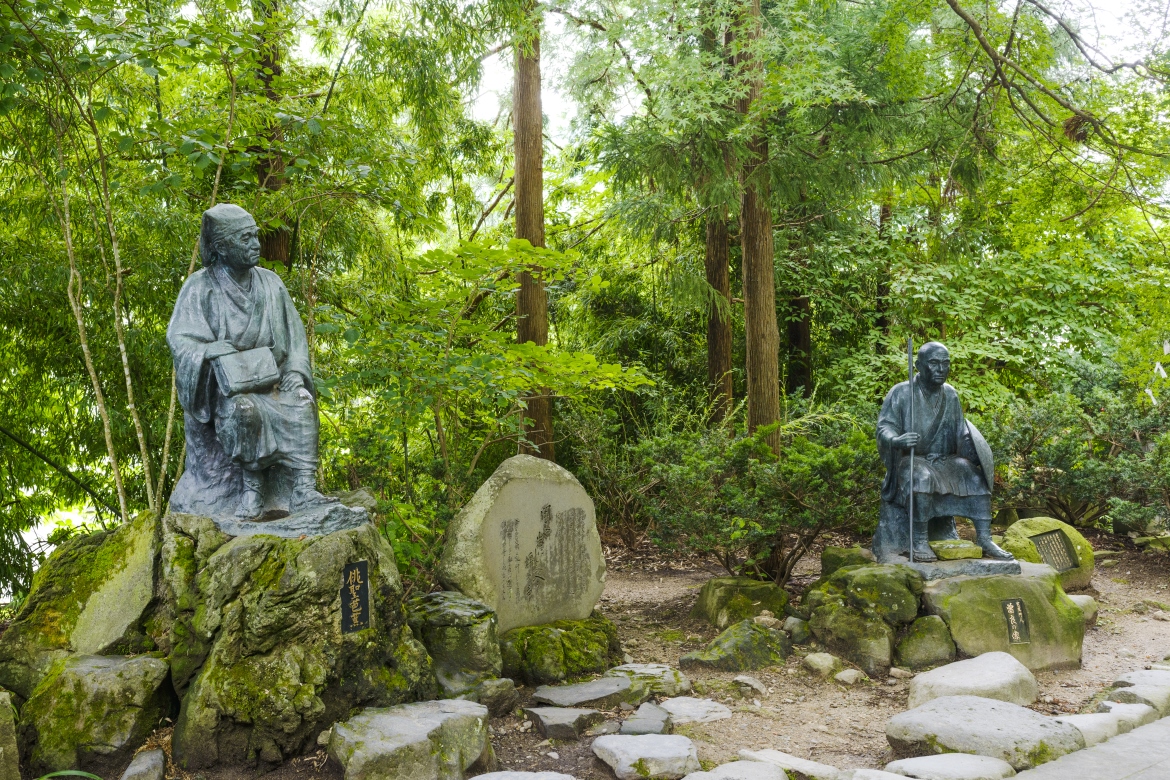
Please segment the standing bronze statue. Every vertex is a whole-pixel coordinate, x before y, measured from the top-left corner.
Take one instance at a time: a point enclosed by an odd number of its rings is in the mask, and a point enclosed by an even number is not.
[[[259,230],[252,216],[238,205],[220,204],[203,213],[200,237],[201,268],[181,288],[166,334],[174,362],[178,395],[184,414],[187,447],[185,469],[170,498],[171,511],[247,520],[277,517],[333,503],[316,490],[319,422],[305,328],[279,275],[258,266],[260,257]]]
[[[915,365],[917,373],[913,380],[897,384],[885,397],[878,419],[877,438],[879,452],[886,466],[879,524],[872,548],[879,560],[888,561],[908,553],[912,545],[914,561],[936,561],[928,541],[959,538],[953,521],[956,515],[971,519],[976,529],[976,541],[986,558],[1011,561],[1014,557],[991,541],[991,490],[994,476],[992,452],[977,428],[963,414],[956,390],[946,382],[950,368],[950,355],[943,344],[931,341],[918,349]],[[912,539],[908,525],[911,499],[914,519]],[[910,448],[914,448],[912,483]]]

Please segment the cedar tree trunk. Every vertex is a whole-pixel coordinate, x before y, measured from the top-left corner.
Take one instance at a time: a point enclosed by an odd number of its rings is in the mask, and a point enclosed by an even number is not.
[[[733,396],[732,357],[732,322],[730,311],[729,238],[726,218],[722,213],[712,213],[706,224],[706,245],[705,262],[707,282],[727,304],[719,307],[714,300],[709,307],[707,329],[707,366],[713,422],[721,422],[731,410]]]

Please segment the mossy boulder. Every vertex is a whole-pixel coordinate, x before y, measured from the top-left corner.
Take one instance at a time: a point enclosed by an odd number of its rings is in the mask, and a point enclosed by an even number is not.
[[[408,621],[415,636],[422,641],[433,661],[435,677],[444,696],[449,698],[466,694],[484,680],[499,677],[502,671],[502,661],[495,612],[487,605],[456,592],[444,591],[427,594],[411,600],[408,606]]]
[[[1095,561],[1092,547],[1073,526],[1051,517],[1036,517],[1019,520],[1009,527],[1004,535],[1003,548],[1022,561],[1033,563],[1046,563],[1033,537],[1059,530],[1067,541],[1071,560],[1076,566],[1059,573],[1061,587],[1067,590],[1075,590],[1089,587]]]
[[[167,684],[168,666],[162,659],[148,655],[133,657],[115,656],[75,655],[57,662],[51,667],[22,709],[19,726],[26,766],[33,775],[71,769],[107,772],[126,760],[164,718],[173,714],[173,693]]]
[[[78,536],[61,544],[40,567],[32,579],[30,591],[13,623],[0,638],[0,686],[15,693],[22,701],[28,698],[51,666],[71,654],[138,653],[154,650],[158,626],[151,620],[155,608],[154,569],[159,544],[157,519],[150,513],[143,513],[115,529]]]
[[[746,577],[729,577],[710,578],[702,587],[692,613],[696,617],[704,619],[719,629],[724,629],[733,624],[758,615],[766,609],[776,615],[783,615],[788,602],[788,593],[775,583],[756,580]]]
[[[907,632],[898,642],[896,648],[896,656],[900,666],[915,670],[924,669],[953,661],[956,656],[956,647],[945,622],[936,615],[927,615],[914,621]]]
[[[735,672],[752,670],[783,663],[791,653],[791,644],[787,635],[782,631],[766,627],[748,618],[729,627],[702,649],[681,656],[680,667],[684,669],[703,669]]]
[[[891,626],[883,620],[846,605],[835,603],[820,606],[813,614],[809,622],[812,633],[822,644],[861,668],[870,676],[876,676],[891,666],[895,633]]]
[[[208,518],[171,513],[164,518],[161,577],[170,628],[165,641],[176,691],[184,697],[173,735],[172,756],[181,769],[192,769],[227,763],[274,763],[316,748],[316,735],[360,706],[388,706],[433,696],[435,689],[429,656],[408,627],[393,550],[372,524],[319,536],[291,539],[265,535],[228,537]],[[363,560],[368,564],[369,627],[342,633],[343,568]]]
[[[543,625],[517,628],[505,633],[500,641],[504,675],[534,685],[554,683],[582,675],[603,672],[621,661],[621,650],[616,627],[611,621],[596,614],[584,620],[565,620]]]
[[[859,546],[847,547],[826,546],[821,555],[821,578],[826,578],[838,570],[846,566],[866,565],[875,562],[875,557],[872,552]]]
[[[1084,627],[1084,611],[1063,592],[1056,574],[1049,567],[1025,565],[1024,575],[1001,575],[985,577],[959,577],[936,580],[926,584],[923,597],[927,611],[944,619],[959,653],[972,657],[994,651],[1008,652],[1033,671],[1064,668],[1078,668],[1081,662]],[[1011,636],[1007,608],[1015,610],[1021,605],[1027,633],[1017,628],[1016,636]]]
[[[810,616],[821,606],[832,603],[847,605],[869,617],[883,620],[895,626],[913,621],[918,613],[923,584],[921,576],[906,565],[866,565],[862,566],[847,566],[837,570],[833,574],[814,583],[804,595],[803,606]]]

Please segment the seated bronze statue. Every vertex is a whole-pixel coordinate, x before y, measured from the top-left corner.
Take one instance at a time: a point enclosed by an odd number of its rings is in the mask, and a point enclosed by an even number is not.
[[[319,424],[305,328],[279,275],[258,266],[260,251],[258,226],[250,214],[238,206],[220,204],[203,213],[200,237],[202,267],[183,284],[166,334],[174,362],[178,395],[184,413],[187,448],[184,472],[171,497],[171,511],[247,520],[277,517],[330,502],[316,490]]]
[[[902,382],[892,388],[884,399],[878,419],[877,434],[878,450],[886,466],[879,526],[873,542],[874,554],[884,562],[906,554],[912,545],[914,561],[937,561],[929,541],[958,538],[954,519],[956,515],[971,519],[976,529],[976,542],[987,558],[1010,560],[1014,557],[995,544],[991,537],[991,492],[994,476],[992,453],[978,429],[964,417],[956,390],[946,382],[951,364],[946,346],[932,341],[919,348],[915,364],[917,372],[913,382]],[[909,527],[909,508],[912,499],[914,511],[913,534]],[[911,472],[910,448],[914,447],[913,476]]]

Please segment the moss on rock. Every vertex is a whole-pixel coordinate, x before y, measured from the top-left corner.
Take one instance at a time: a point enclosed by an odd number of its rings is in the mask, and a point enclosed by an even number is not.
[[[876,561],[872,552],[859,546],[849,547],[842,547],[826,546],[821,555],[821,577],[826,578],[838,570],[846,566],[855,566],[872,564]]]
[[[684,669],[703,669],[725,671],[747,671],[783,663],[791,653],[791,645],[787,633],[758,624],[749,618],[730,626],[704,648],[684,655],[680,660],[680,667]]]
[[[956,648],[946,624],[939,616],[929,615],[914,620],[907,632],[898,642],[896,648],[896,656],[900,666],[915,670],[923,669],[953,661],[956,656]]]
[[[848,660],[856,664],[870,676],[876,676],[890,667],[893,653],[894,632],[889,624],[877,617],[862,612],[854,607],[832,603],[817,608],[808,622],[812,633],[822,644]]]
[[[118,528],[74,537],[58,547],[34,574],[29,594],[15,620],[0,639],[0,686],[16,693],[23,700],[30,696],[50,667],[72,653],[132,653],[153,650],[156,640],[149,635],[155,605],[153,572],[158,549],[156,521],[151,513],[143,513]]]
[[[1077,565],[1073,568],[1059,573],[1061,586],[1066,590],[1076,590],[1089,587],[1095,564],[1095,560],[1092,547],[1083,536],[1073,526],[1051,517],[1037,517],[1020,520],[1010,526],[1004,535],[1003,548],[1014,555],[1019,560],[1032,563],[1045,563],[1033,540],[1035,536],[1048,532],[1060,530],[1068,541]]]
[[[582,675],[602,672],[621,661],[621,652],[616,626],[609,620],[596,614],[584,620],[564,620],[542,625],[517,628],[505,633],[501,641],[503,675],[533,685],[554,683]]]
[[[486,605],[457,592],[443,591],[428,594],[412,599],[408,606],[408,620],[414,634],[422,641],[433,660],[436,679],[445,697],[456,697],[469,692],[484,680],[499,677],[502,671],[502,661],[495,612]]]
[[[717,577],[709,580],[703,585],[693,610],[693,615],[706,620],[717,628],[724,629],[745,619],[755,617],[765,610],[769,610],[775,615],[783,615],[788,602],[788,594],[784,589],[772,582],[765,582],[745,577]]]
[[[407,626],[401,588],[391,547],[372,525],[296,540],[263,535],[231,538],[218,531],[209,519],[172,513],[163,520],[163,595],[172,622],[163,642],[173,668],[174,686],[184,696],[173,739],[173,756],[181,768],[191,769],[226,763],[261,762],[274,763],[316,747],[316,734],[361,706],[387,706],[435,695],[430,658]],[[349,563],[364,560],[369,564],[370,627],[349,633],[341,632],[342,570]]]

